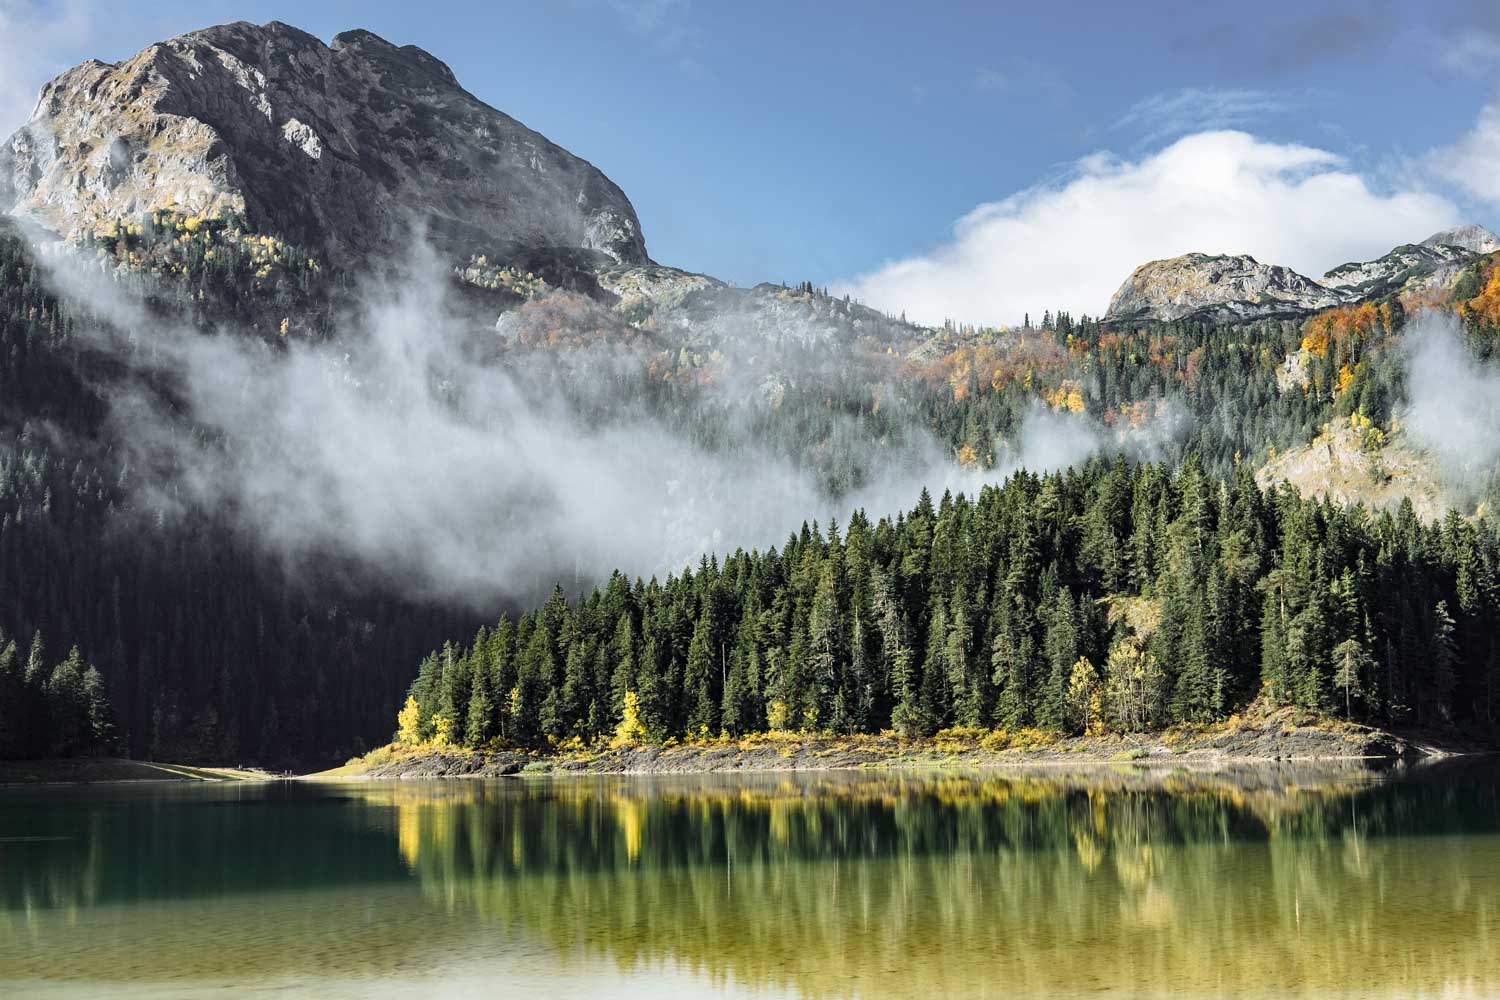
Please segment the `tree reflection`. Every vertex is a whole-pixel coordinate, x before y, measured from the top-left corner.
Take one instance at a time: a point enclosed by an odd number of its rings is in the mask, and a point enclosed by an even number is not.
[[[1358,772],[1313,784],[1254,784],[1202,775],[917,775],[803,780],[569,781],[504,785],[410,785],[370,791],[364,799],[394,808],[403,857],[436,905],[467,910],[522,933],[541,936],[564,954],[580,949],[613,957],[622,968],[674,961],[741,984],[791,988],[813,996],[1006,995],[1029,990],[1183,990],[1197,994],[1369,989],[1409,993],[1500,984],[1500,880],[1496,784],[1489,769],[1378,782]]]

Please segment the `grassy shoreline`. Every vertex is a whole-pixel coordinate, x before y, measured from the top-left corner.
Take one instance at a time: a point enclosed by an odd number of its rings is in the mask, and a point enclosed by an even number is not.
[[[158,782],[259,782],[285,779],[342,780],[591,774],[738,773],[920,768],[990,768],[1014,766],[1089,766],[1120,763],[1207,770],[1234,765],[1359,762],[1369,765],[1493,751],[1492,747],[1465,743],[1448,735],[1401,734],[1295,710],[1285,709],[1249,718],[1236,717],[1212,726],[1173,728],[1157,732],[1071,736],[1028,730],[1013,734],[990,731],[950,731],[933,737],[903,738],[890,733],[852,736],[782,733],[758,734],[747,738],[534,750],[499,748],[481,751],[452,747],[384,747],[332,769],[296,775],[278,774],[255,768],[191,765],[101,757],[0,761],[0,788],[53,785]]]
[[[338,768],[307,776],[314,779],[473,777],[542,774],[600,774],[719,773],[925,767],[1000,767],[1013,765],[1131,763],[1203,768],[1285,762],[1394,761],[1441,757],[1487,749],[1409,736],[1292,710],[1282,710],[1252,719],[1235,718],[1213,726],[1175,728],[1151,733],[1068,736],[1045,733],[950,732],[924,738],[904,738],[889,734],[852,736],[765,734],[739,739],[711,739],[660,744],[527,751],[501,748],[485,751],[433,746],[381,748]]]
[[[0,760],[0,787],[29,787],[47,785],[153,782],[235,782],[276,780],[280,775],[254,768],[189,765],[108,757],[74,757],[25,760]]]

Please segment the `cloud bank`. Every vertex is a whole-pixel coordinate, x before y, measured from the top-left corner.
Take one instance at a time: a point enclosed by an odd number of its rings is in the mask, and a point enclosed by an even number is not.
[[[430,252],[418,254],[401,281],[371,281],[333,343],[290,341],[274,346],[242,333],[174,327],[143,308],[102,263],[63,252],[46,258],[53,287],[111,325],[80,324],[79,333],[129,366],[136,379],[107,389],[114,438],[127,449],[135,510],[167,525],[196,510],[220,513],[295,573],[334,556],[367,570],[409,595],[463,600],[485,609],[497,601],[532,601],[561,581],[569,590],[602,581],[616,567],[634,577],[679,572],[705,555],[780,544],[808,518],[845,520],[858,507],[877,517],[910,507],[921,489],[973,492],[1023,466],[1035,471],[1067,467],[1121,441],[1083,418],[1037,409],[1001,451],[999,467],[983,471],[961,468],[913,415],[903,438],[879,437],[853,417],[834,427],[832,447],[867,471],[866,487],[832,496],[815,464],[799,463],[763,442],[749,411],[757,401],[732,379],[711,388],[712,448],[633,397],[625,373],[643,370],[656,346],[593,345],[565,358],[549,351],[496,361],[497,332],[467,313],[450,294],[449,272]],[[583,401],[554,392],[559,365],[569,366]],[[1148,455],[1161,441],[1145,437],[1122,445]]]
[[[926,322],[1014,323],[1049,308],[1100,315],[1120,283],[1141,263],[1191,252],[1244,253],[1315,276],[1343,262],[1368,258],[1461,221],[1451,200],[1418,188],[1381,193],[1337,154],[1312,147],[1268,142],[1236,130],[1190,135],[1135,161],[1103,153],[1079,159],[1063,178],[978,207],[956,223],[953,240],[927,253],[894,262],[833,287],[870,305]]]
[[[1408,353],[1407,405],[1400,420],[1413,440],[1438,458],[1448,482],[1472,489],[1500,463],[1500,371],[1479,363],[1464,344],[1457,319],[1450,314],[1424,313],[1403,338]]]
[[[1426,159],[1426,164],[1436,176],[1473,197],[1491,204],[1500,204],[1500,142],[1500,101],[1495,101],[1482,109],[1473,127],[1451,146],[1434,151]]]

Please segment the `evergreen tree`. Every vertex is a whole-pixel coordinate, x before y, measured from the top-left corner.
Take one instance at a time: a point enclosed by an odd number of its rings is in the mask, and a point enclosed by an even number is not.
[[[1052,606],[1044,644],[1047,663],[1046,680],[1037,698],[1036,722],[1045,728],[1060,730],[1068,729],[1067,710],[1068,692],[1074,668],[1081,656],[1080,637],[1081,625],[1073,596],[1068,588],[1059,586]]]

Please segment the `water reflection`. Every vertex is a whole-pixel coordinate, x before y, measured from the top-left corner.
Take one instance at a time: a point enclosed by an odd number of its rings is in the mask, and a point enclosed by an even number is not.
[[[230,975],[248,981],[406,975],[456,982],[484,966],[503,978],[524,961],[539,981],[604,968],[596,993],[667,970],[687,973],[690,993],[715,987],[817,996],[1007,996],[1048,991],[1211,996],[1372,993],[1391,996],[1491,994],[1500,984],[1500,771],[1485,765],[1425,768],[1413,773],[1241,771],[1212,776],[1109,769],[1082,774],[1022,773],[563,779],[121,790],[84,796],[25,792],[0,798],[0,981],[202,981]]]

